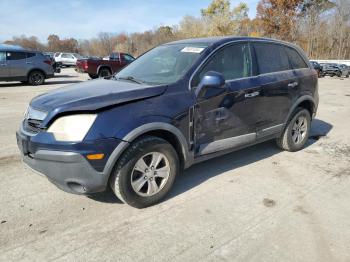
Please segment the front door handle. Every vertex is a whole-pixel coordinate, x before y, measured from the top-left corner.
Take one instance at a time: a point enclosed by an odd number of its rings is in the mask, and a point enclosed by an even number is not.
[[[288,87],[293,88],[297,86],[298,86],[298,82],[294,81],[296,82],[292,82],[288,84]]]
[[[247,98],[250,98],[258,96],[260,93],[259,91],[255,91],[255,92],[245,94],[246,99]]]
[[[7,66],[7,64],[0,64],[0,66]]]

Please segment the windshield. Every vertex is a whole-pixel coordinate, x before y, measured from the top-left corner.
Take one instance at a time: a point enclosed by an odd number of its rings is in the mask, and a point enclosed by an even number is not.
[[[206,47],[202,45],[176,44],[171,45],[165,45],[157,47],[148,52],[133,62],[118,73],[115,77],[117,79],[131,80],[135,82],[150,84],[168,84],[176,82],[182,77],[198,58]]]

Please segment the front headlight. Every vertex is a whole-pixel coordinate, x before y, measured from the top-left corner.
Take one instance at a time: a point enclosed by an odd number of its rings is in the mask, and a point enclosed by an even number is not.
[[[79,114],[66,116],[61,117],[54,121],[52,125],[48,129],[47,131],[53,133],[56,140],[61,141],[66,141],[70,142],[75,141],[82,141],[91,127],[95,120],[97,116],[96,114]]]

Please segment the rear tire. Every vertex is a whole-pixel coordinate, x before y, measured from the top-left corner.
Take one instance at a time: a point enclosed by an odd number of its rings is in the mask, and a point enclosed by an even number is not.
[[[41,85],[43,84],[45,80],[45,76],[44,73],[38,70],[35,70],[30,73],[28,77],[28,83],[34,86]]]
[[[309,136],[311,125],[311,119],[310,112],[303,108],[298,107],[295,111],[292,118],[290,119],[281,136],[276,141],[278,146],[283,150],[293,152],[298,151],[303,148],[307,141]]]
[[[111,72],[108,68],[101,68],[98,73],[98,77],[101,78],[107,77],[111,76],[112,73]]]
[[[147,136],[132,143],[129,147],[123,154],[118,161],[111,176],[110,185],[113,191],[118,198],[125,203],[137,208],[144,208],[155,204],[161,201],[170,190],[180,169],[178,156],[173,146],[166,141],[160,138],[151,136]]]

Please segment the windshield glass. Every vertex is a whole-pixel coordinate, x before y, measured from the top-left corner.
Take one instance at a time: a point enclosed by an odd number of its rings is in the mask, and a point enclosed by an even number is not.
[[[182,77],[198,58],[206,47],[202,45],[176,44],[171,45],[165,45],[157,47],[148,52],[133,62],[118,73],[115,77],[117,79],[131,80],[135,82],[150,84],[167,84],[174,83]]]

